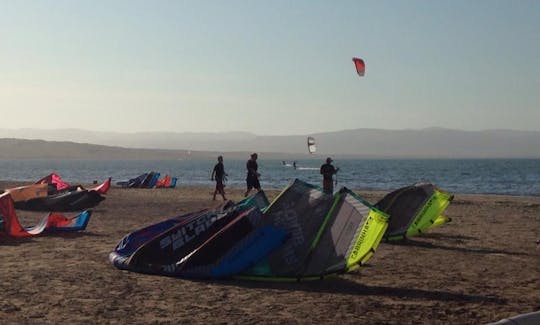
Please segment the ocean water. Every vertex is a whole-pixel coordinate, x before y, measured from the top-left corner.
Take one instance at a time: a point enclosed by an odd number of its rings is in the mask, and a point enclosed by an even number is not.
[[[442,189],[454,193],[498,194],[540,196],[540,159],[437,159],[373,160],[335,160],[334,165],[340,168],[337,187],[344,186],[352,189],[389,191],[418,182],[432,182]],[[66,160],[0,160],[0,180],[34,181],[52,172],[59,173],[66,182],[88,184],[96,180],[101,183],[108,177],[113,177],[113,183],[132,178],[151,170],[178,177],[178,186],[193,185],[214,185],[210,178],[211,172],[216,161],[211,160],[144,161]],[[319,167],[324,162],[317,160],[297,160],[297,170],[290,166],[285,166],[279,160],[265,160],[260,157],[258,162],[262,188],[282,189],[295,177],[318,185],[321,181]],[[225,159],[225,168],[228,175],[227,186],[245,187],[245,160],[229,160]]]

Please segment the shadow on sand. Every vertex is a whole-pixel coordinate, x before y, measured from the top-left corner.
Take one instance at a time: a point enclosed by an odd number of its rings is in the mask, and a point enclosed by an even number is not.
[[[371,286],[365,285],[346,279],[338,277],[333,277],[321,281],[284,283],[274,282],[270,283],[266,282],[256,282],[239,280],[227,281],[219,281],[220,284],[248,288],[258,288],[282,290],[340,294],[345,294],[367,296],[372,296],[391,297],[403,299],[408,299],[438,301],[446,302],[451,301],[459,302],[480,303],[505,304],[507,300],[498,297],[478,295],[471,295],[438,290],[435,291],[411,288],[406,288],[383,286]]]
[[[17,246],[34,241],[35,237],[34,238],[30,237],[24,238],[16,238],[7,236],[2,234],[1,236],[0,234],[0,246]]]
[[[33,242],[40,237],[57,237],[61,238],[70,239],[86,237],[103,237],[104,235],[86,231],[74,232],[63,232],[60,231],[56,232],[47,232],[31,237],[12,237],[4,235],[0,235],[0,246],[17,246],[28,243]]]
[[[478,240],[478,238],[469,236],[461,235],[450,234],[440,233],[425,233],[421,235],[422,238],[441,239],[447,240],[462,241],[468,240],[470,241],[474,241]]]
[[[76,231],[70,232],[68,231],[64,232],[60,231],[57,231],[53,232],[45,232],[38,236],[43,237],[59,237],[68,239],[72,238],[93,237],[103,237],[106,235],[87,231]]]
[[[401,241],[391,242],[385,243],[387,244],[399,246],[412,246],[425,248],[430,249],[438,249],[468,253],[491,254],[502,254],[520,256],[530,256],[530,254],[522,252],[515,252],[503,250],[486,248],[480,248],[460,247],[448,246],[436,244],[429,242],[409,239]]]

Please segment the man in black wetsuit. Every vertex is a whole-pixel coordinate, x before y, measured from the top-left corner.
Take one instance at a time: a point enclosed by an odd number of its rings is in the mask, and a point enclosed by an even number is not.
[[[215,190],[213,196],[213,200],[217,199],[216,198],[217,193],[221,194],[223,200],[227,200],[225,196],[224,188],[224,184],[223,182],[225,178],[226,174],[224,169],[223,158],[222,156],[218,156],[218,162],[214,167],[211,177],[211,179],[216,181],[216,185]]]
[[[333,176],[335,174],[339,171],[339,168],[336,169],[331,163],[333,162],[332,158],[328,157],[326,160],[326,163],[321,166],[320,170],[320,174],[324,175],[323,176],[323,190],[324,192],[329,194],[333,194],[334,187]]]
[[[251,158],[247,161],[246,165],[247,173],[246,181],[247,189],[244,196],[247,197],[252,188],[254,188],[258,191],[262,190],[261,189],[259,178],[260,174],[257,171],[258,167],[257,162],[256,163],[258,157],[257,153],[252,153]]]

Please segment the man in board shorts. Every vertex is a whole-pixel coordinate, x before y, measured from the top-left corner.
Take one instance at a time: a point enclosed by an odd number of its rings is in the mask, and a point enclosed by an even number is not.
[[[326,160],[326,163],[321,166],[320,170],[320,174],[324,175],[323,176],[323,191],[328,194],[333,194],[334,187],[333,176],[334,175],[339,171],[339,168],[336,169],[331,163],[333,162],[332,158],[328,157]]]
[[[247,197],[252,188],[254,188],[258,191],[262,190],[261,189],[259,178],[260,174],[257,171],[258,167],[257,162],[256,163],[258,157],[257,153],[253,153],[252,155],[251,153],[251,158],[247,161],[246,165],[247,173],[246,181],[247,189],[244,196]]]
[[[223,158],[222,156],[218,156],[218,162],[214,167],[211,177],[211,179],[216,181],[216,185],[215,190],[213,196],[213,200],[217,199],[216,198],[217,193],[221,194],[222,197],[224,201],[227,200],[225,196],[224,188],[224,184],[223,182],[225,178],[226,174],[224,169]]]

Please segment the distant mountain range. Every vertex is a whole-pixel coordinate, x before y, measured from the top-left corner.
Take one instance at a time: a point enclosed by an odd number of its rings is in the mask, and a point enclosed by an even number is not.
[[[187,157],[212,157],[219,153],[227,153],[229,157],[246,157],[247,153],[254,152],[266,153],[276,159],[298,159],[312,157],[307,152],[306,140],[308,135],[262,136],[244,132],[210,133],[143,132],[135,133],[98,132],[78,129],[61,129],[55,130],[33,129],[0,129],[0,158],[50,158],[57,157],[75,159],[183,159]],[[317,157],[331,155],[336,157],[349,158],[540,158],[540,131],[499,130],[467,131],[439,128],[428,128],[415,130],[356,129],[333,132],[308,134],[316,139],[317,147]],[[42,141],[25,141],[21,139],[33,139]]]

